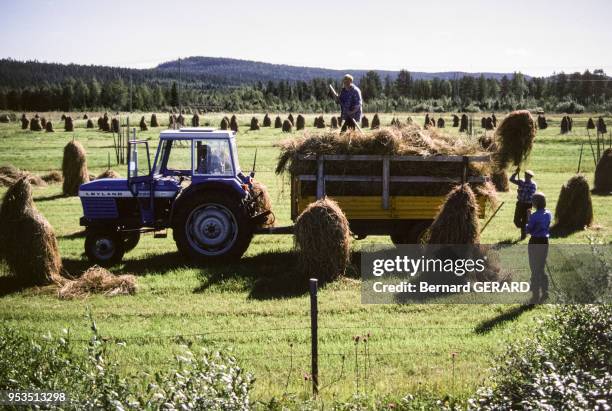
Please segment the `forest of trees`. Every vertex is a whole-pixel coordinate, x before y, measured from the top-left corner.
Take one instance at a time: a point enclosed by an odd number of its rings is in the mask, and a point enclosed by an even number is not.
[[[191,73],[183,76],[179,83],[175,75],[154,70],[115,69],[99,66],[52,65],[51,69],[40,70],[33,61],[29,73],[7,69],[0,72],[0,110],[29,111],[76,111],[99,110],[136,111],[171,110],[180,107],[189,107],[207,111],[268,111],[327,112],[338,110],[334,100],[330,98],[328,85],[332,84],[339,90],[339,79],[317,78],[307,81],[280,80],[236,85]],[[409,71],[403,70],[394,78],[387,76],[383,78],[375,71],[370,71],[355,81],[361,88],[367,112],[421,111],[439,112],[448,111],[494,111],[524,108],[533,109],[540,108],[550,112],[612,111],[612,79],[601,70],[569,74],[561,73],[545,78],[527,78],[519,72],[500,79],[468,76],[452,79],[414,79]]]

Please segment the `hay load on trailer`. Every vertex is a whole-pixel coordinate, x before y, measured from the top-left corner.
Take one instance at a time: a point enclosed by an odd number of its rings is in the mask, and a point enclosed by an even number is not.
[[[490,156],[482,151],[479,145],[467,138],[457,138],[443,134],[436,128],[423,129],[415,124],[395,126],[365,133],[354,131],[346,133],[328,132],[306,136],[281,142],[281,152],[276,170],[279,174],[287,171],[291,176],[291,188],[292,196],[291,211],[293,220],[310,204],[326,195],[337,201],[351,223],[351,229],[358,236],[364,237],[378,230],[378,234],[387,234],[396,229],[402,232],[402,236],[395,236],[395,242],[409,242],[430,224],[447,194],[458,184],[468,182],[477,195],[480,216],[484,216],[486,202],[495,198],[495,190],[488,181]]]

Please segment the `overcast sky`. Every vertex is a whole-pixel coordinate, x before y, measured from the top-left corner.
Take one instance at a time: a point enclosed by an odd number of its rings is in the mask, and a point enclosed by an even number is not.
[[[600,68],[612,74],[612,1],[523,0],[386,1],[330,1],[312,0],[297,2],[276,0],[170,1],[152,1],[106,0],[93,2],[64,0],[34,1],[2,1],[0,5],[0,57],[67,63],[97,64],[143,68],[152,67],[161,62],[194,55],[237,58],[284,64],[342,69],[378,69],[424,71],[512,72],[517,71],[533,75],[546,75],[561,71],[569,72]]]

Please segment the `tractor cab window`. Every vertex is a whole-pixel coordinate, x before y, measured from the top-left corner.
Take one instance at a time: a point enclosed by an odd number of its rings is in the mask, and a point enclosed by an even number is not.
[[[191,148],[191,140],[176,140],[169,140],[170,148],[166,150],[165,169],[170,173],[168,174],[190,176],[192,167]]]
[[[233,175],[232,157],[231,148],[228,140],[222,139],[206,139],[195,141],[194,152],[195,163],[194,174],[217,175]]]

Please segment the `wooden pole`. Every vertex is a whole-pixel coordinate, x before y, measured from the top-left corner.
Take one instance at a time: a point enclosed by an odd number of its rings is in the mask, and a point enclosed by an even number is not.
[[[317,397],[319,388],[318,367],[318,323],[317,318],[318,314],[317,301],[318,279],[312,277],[309,282],[310,288],[310,299],[311,305],[310,309],[311,321],[311,371],[313,395]]]

